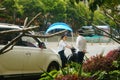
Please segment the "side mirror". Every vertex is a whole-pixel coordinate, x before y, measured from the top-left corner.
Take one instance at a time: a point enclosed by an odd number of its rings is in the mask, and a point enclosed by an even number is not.
[[[43,42],[42,42],[39,44],[39,48],[46,49],[45,43]]]

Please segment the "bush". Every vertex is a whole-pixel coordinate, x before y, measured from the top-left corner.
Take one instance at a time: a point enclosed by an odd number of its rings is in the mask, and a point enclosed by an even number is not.
[[[41,75],[42,78],[38,80],[54,80],[52,79],[57,80],[96,80],[92,77],[91,77],[90,73],[86,73],[82,72],[82,71],[81,69],[79,73],[79,69],[83,68],[82,67],[81,65],[77,63],[72,62],[68,64],[67,67],[60,69],[62,70],[56,71],[54,70],[48,73],[49,72],[45,72],[45,73]]]
[[[94,56],[87,60],[83,65],[83,69],[85,72],[89,72],[94,73],[97,71],[104,71],[109,72],[109,71],[117,69],[113,64],[113,61],[120,59],[120,52],[117,48],[116,50],[113,50],[109,52],[106,56],[100,55]]]
[[[77,75],[73,74],[75,75],[71,74],[67,74],[69,75],[59,75],[54,79],[57,80],[79,80]]]
[[[74,75],[72,74],[73,75],[68,74],[68,75],[61,76],[56,78],[55,80],[95,80],[95,79],[91,77],[87,77],[79,76],[75,74]]]
[[[118,60],[120,56],[120,49],[114,49],[116,50],[112,50],[109,52],[108,53],[105,57],[109,59],[116,60]]]
[[[83,70],[86,72],[91,72],[91,76],[95,78],[97,80],[120,80],[120,49],[117,49],[113,50],[109,51],[111,52],[107,52],[109,53],[105,56],[100,55],[94,56],[87,60],[83,65]]]
[[[100,55],[96,55],[98,56],[94,56],[92,57],[83,64],[83,71],[87,72],[96,73],[94,72],[101,70],[99,71],[107,70],[108,71],[112,68],[110,68],[112,64],[111,61],[112,60],[109,60],[104,57]]]

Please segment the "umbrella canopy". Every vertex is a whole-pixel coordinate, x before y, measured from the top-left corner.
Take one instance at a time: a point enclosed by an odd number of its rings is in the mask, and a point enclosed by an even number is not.
[[[55,23],[49,26],[50,27],[46,30],[45,34],[46,32],[46,34],[53,30],[58,29],[63,29],[68,30],[72,32],[73,32],[73,31],[70,26],[65,23],[60,22],[56,22],[58,23]]]

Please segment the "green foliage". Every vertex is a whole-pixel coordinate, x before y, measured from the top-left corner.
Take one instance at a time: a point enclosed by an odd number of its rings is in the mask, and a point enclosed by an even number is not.
[[[94,13],[95,9],[96,11],[99,5],[100,7],[104,2],[104,0],[90,0],[90,5],[89,3],[90,8]]]
[[[110,18],[106,18],[106,15],[102,15],[101,12],[103,12],[103,7],[106,10],[111,10],[111,15],[113,15],[114,19],[119,21],[120,15],[118,14],[117,5],[118,5],[120,1],[118,0],[110,0],[112,1],[106,0],[87,0],[90,2],[87,4],[86,5],[84,0],[5,0],[1,2],[0,5],[1,6],[6,8],[5,12],[0,13],[1,16],[0,17],[0,18],[4,18],[6,22],[15,23],[13,24],[18,24],[21,23],[22,25],[26,17],[30,17],[27,19],[29,20],[38,13],[41,12],[41,16],[39,16],[35,22],[36,22],[41,26],[40,30],[42,31],[47,29],[48,25],[49,27],[48,23],[51,24],[55,22],[64,22],[68,24],[72,27],[73,31],[75,31],[81,27],[87,25],[92,25],[90,24],[94,23],[97,25],[107,24],[112,26],[109,27],[111,27],[117,28],[118,31],[119,28],[115,21],[108,19]],[[93,10],[91,11],[88,5],[89,3],[92,6]],[[98,9],[95,13],[91,12],[96,9]],[[98,6],[100,6],[99,10],[98,7]],[[1,14],[5,14],[3,15],[1,15]],[[109,4],[110,2],[110,6]]]
[[[92,76],[96,78],[96,80],[119,80],[120,78],[120,70],[114,70],[109,72],[103,71],[99,71],[94,73]]]
[[[82,71],[82,68],[80,64],[74,62],[72,62],[67,65],[67,67],[61,69],[61,70],[58,71],[54,70],[50,72],[44,72],[44,74],[41,75],[42,78],[40,78],[39,80],[53,80],[54,78],[55,80],[61,80],[61,79],[71,79],[71,80],[77,80],[77,79],[82,78],[83,79],[83,77],[85,78],[89,78],[91,76],[90,73],[85,73]],[[81,72],[79,70],[81,68]],[[84,76],[82,77],[82,76]]]
[[[101,13],[102,13],[107,17],[110,19],[104,19],[108,22],[110,22],[107,24],[111,25],[111,27],[117,28],[115,29],[119,32],[118,33],[120,32],[119,30],[117,30],[120,26],[119,27],[120,21],[119,23],[120,15],[119,16],[120,9],[119,11],[120,0],[90,0],[89,3],[89,7],[92,12],[96,12],[95,11],[100,9]],[[108,20],[110,21],[107,21]]]
[[[112,9],[113,6],[118,5],[120,4],[120,0],[89,0],[89,4],[90,8],[93,12],[96,10],[97,10],[98,6],[101,7],[105,5],[106,6],[108,7],[106,8],[111,7]]]
[[[120,61],[113,61],[113,66],[116,66],[114,67],[119,68],[120,67],[119,62],[120,64]]]
[[[119,80],[120,78],[120,70],[115,70],[110,72],[109,73],[109,77],[110,75],[109,79],[114,80]]]
[[[93,23],[97,25],[100,25],[98,24],[103,25],[108,25],[110,21],[107,17],[102,14],[100,10],[96,10],[94,13],[94,19]]]
[[[13,15],[14,11],[19,14],[22,14],[23,12],[23,7],[20,3],[19,5],[19,1],[17,0],[4,0],[2,4],[7,10],[9,14],[10,12],[9,16],[12,12]]]
[[[98,80],[104,80],[104,77],[106,77],[107,73],[106,71],[100,71],[99,75],[97,79]]]
[[[45,72],[42,74],[40,79],[38,80],[53,80],[56,76],[57,74],[58,76],[58,71],[54,70],[50,72]]]

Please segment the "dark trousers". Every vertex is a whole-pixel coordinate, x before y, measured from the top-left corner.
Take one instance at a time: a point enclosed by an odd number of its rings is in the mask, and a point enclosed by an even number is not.
[[[57,53],[59,54],[62,61],[62,67],[65,67],[66,62],[67,64],[67,59],[64,53],[64,50],[60,51]]]
[[[83,63],[85,53],[81,51],[79,51],[78,54],[77,58],[77,62],[81,64]]]

